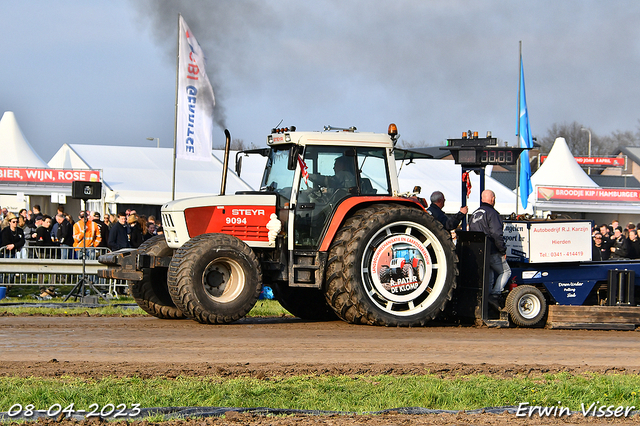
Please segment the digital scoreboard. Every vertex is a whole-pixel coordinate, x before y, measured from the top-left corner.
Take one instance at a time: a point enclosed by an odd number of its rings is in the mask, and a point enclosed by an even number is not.
[[[468,167],[481,167],[489,165],[515,165],[521,152],[526,148],[508,147],[500,147],[497,143],[497,139],[489,136],[486,138],[477,138],[477,131],[471,138],[464,137],[460,139],[448,139],[448,146],[440,148],[449,150],[454,158],[455,163]]]
[[[477,147],[469,148],[465,147],[451,151],[457,164],[474,166],[497,165],[512,165],[516,164],[519,154],[524,150],[521,148],[499,147]]]

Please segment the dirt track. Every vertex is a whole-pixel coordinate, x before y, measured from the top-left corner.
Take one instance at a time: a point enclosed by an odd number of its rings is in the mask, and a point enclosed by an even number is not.
[[[52,359],[74,362],[87,361],[113,363],[121,362],[200,363],[267,363],[274,364],[317,363],[342,365],[346,363],[391,364],[441,363],[454,364],[533,365],[579,367],[614,366],[640,370],[640,332],[616,331],[581,331],[534,329],[498,329],[466,327],[387,328],[350,325],[340,321],[328,322],[304,322],[293,318],[247,319],[232,325],[218,326],[202,325],[190,320],[161,320],[151,317],[67,317],[9,316],[0,318],[0,361],[48,361]]]
[[[445,376],[480,373],[507,377],[559,371],[581,372],[586,371],[640,373],[640,332],[618,331],[576,331],[537,329],[497,329],[466,327],[432,327],[407,329],[354,326],[339,321],[318,323],[288,318],[266,319],[246,319],[233,325],[207,326],[188,320],[169,321],[148,317],[66,317],[0,316],[0,376],[45,376],[76,375],[84,377],[121,376],[203,376],[208,375],[265,377],[298,374],[419,374],[430,372]],[[463,419],[453,417],[447,423],[421,416],[413,420],[398,416],[391,418],[380,416],[366,424],[452,424],[461,422],[469,424],[533,424],[515,422],[516,418],[484,415],[479,423],[468,415]],[[317,420],[305,422],[295,417],[284,423],[259,423],[260,418],[245,417],[240,422],[246,424],[318,424]],[[350,422],[346,417],[338,421],[333,424],[355,424],[365,419]],[[571,418],[572,423],[582,423],[579,418]],[[545,424],[553,424],[552,418]]]

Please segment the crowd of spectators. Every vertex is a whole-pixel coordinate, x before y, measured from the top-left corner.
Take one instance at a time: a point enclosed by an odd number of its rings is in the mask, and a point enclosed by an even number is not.
[[[135,210],[128,209],[124,212],[106,215],[103,222],[100,212],[80,211],[76,220],[69,214],[64,211],[64,205],[59,206],[57,212],[53,217],[42,212],[39,205],[34,205],[31,210],[22,209],[16,214],[5,209],[0,209],[0,248],[4,248],[2,254],[6,257],[28,258],[27,247],[62,247],[59,255],[62,259],[79,257],[83,247],[87,252],[87,258],[95,259],[94,247],[102,247],[117,250],[124,248],[136,248],[151,237],[163,234],[162,225],[152,216],[138,215]]]
[[[592,234],[593,239],[592,254],[592,259],[597,261],[613,259],[640,259],[640,240],[638,237],[638,227],[640,227],[640,223],[636,224],[630,223],[624,228],[620,225],[618,221],[614,220],[610,225],[604,224],[598,226],[594,226]]]

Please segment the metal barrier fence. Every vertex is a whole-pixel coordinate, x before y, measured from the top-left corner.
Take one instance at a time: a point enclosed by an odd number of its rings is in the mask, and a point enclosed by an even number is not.
[[[82,250],[69,247],[51,247],[29,246],[14,255],[4,247],[0,248],[0,286],[74,286],[82,279],[83,269]],[[96,260],[100,255],[111,251],[107,247],[86,248],[85,276],[95,287],[115,297],[127,286],[127,281],[101,278],[97,277],[97,271],[106,267]]]

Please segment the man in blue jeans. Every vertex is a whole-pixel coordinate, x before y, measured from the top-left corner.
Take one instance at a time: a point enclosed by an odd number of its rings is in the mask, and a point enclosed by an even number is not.
[[[495,193],[490,190],[484,190],[481,195],[481,205],[473,214],[470,221],[469,230],[482,232],[486,234],[489,241],[489,261],[491,269],[497,276],[488,299],[490,305],[499,310],[501,309],[502,305],[501,295],[511,275],[511,271],[506,259],[506,246],[503,236],[503,224],[499,214],[494,208],[495,202]]]
[[[66,259],[73,258],[73,254],[70,248],[72,247],[73,243],[73,231],[72,226],[66,218],[63,213],[59,213],[56,215],[56,219],[58,226],[56,232],[56,238],[61,248],[61,255],[62,259]]]

